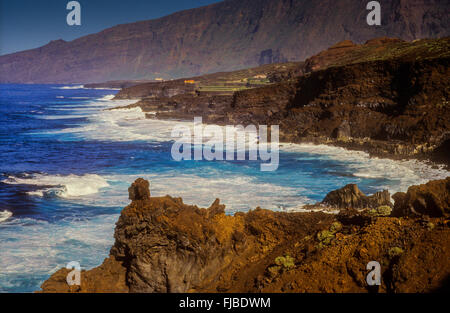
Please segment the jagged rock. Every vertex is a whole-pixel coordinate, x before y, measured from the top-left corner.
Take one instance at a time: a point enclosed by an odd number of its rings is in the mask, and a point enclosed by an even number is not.
[[[208,217],[213,217],[216,215],[225,213],[225,205],[221,205],[220,203],[220,199],[216,199],[210,207],[209,206],[208,213]]]
[[[351,136],[351,130],[350,125],[347,120],[344,120],[340,125],[340,126],[336,128],[333,132],[333,137],[340,140],[348,140]]]
[[[181,198],[166,197],[151,197],[145,201],[135,200],[123,210],[115,229],[115,242],[107,259],[98,267],[81,273],[81,286],[69,287],[65,281],[68,270],[62,269],[53,274],[42,286],[43,292],[287,292],[364,292],[368,289],[365,281],[366,265],[370,260],[378,260],[382,264],[390,264],[389,252],[392,247],[399,247],[403,252],[394,258],[400,265],[383,267],[381,292],[425,292],[441,288],[450,273],[448,265],[450,232],[450,227],[425,227],[412,218],[400,220],[392,217],[366,218],[354,210],[352,219],[319,212],[311,213],[298,213],[274,212],[258,208],[247,213],[237,213],[233,216],[224,214],[224,207],[217,199],[208,210],[184,204]],[[288,267],[266,275],[285,258]],[[433,225],[445,225],[446,221],[442,218],[429,218]],[[331,232],[325,245],[319,241],[324,230]],[[149,185],[140,179],[133,184],[139,190]],[[356,187],[352,187],[353,193],[363,197]]]
[[[219,290],[227,290],[233,276],[245,268],[244,261],[247,257],[262,258],[277,245],[292,241],[292,236],[305,236],[310,226],[298,228],[298,215],[287,215],[260,209],[245,214],[241,213],[231,216],[225,214],[224,207],[217,198],[207,210],[184,204],[181,198],[164,197],[152,197],[146,202],[134,201],[122,211],[115,232],[115,243],[111,250],[111,255],[128,265],[127,282],[131,292],[184,292],[204,290],[212,282]],[[326,221],[333,219],[322,213],[301,217],[307,221],[317,220],[311,224],[315,228],[318,220]],[[264,234],[265,240],[260,241],[260,234]],[[228,282],[222,285],[222,280]]]
[[[399,192],[393,195],[395,203],[392,215],[395,216],[428,215],[433,217],[450,216],[450,176],[445,179],[432,181],[425,184],[409,187],[407,193]]]
[[[332,191],[323,199],[322,204],[330,206],[341,209],[356,209],[377,208],[380,206],[392,206],[390,199],[390,195],[387,190],[381,191],[383,192],[378,192],[370,196],[366,196],[363,192],[361,192],[356,184],[349,184],[344,187],[340,189]]]
[[[129,199],[133,201],[136,200],[146,200],[150,199],[149,181],[148,183],[148,181],[141,178],[138,178],[131,186],[128,190],[129,194]]]
[[[123,263],[115,259],[114,256],[110,256],[99,266],[88,271],[82,270],[81,273],[81,285],[79,286],[75,285],[69,286],[66,281],[67,277],[71,270],[64,268],[61,269],[52,275],[52,278],[43,283],[41,287],[44,292],[49,293],[73,293],[80,292],[103,293],[125,293],[130,291],[126,283],[126,272],[127,270]]]

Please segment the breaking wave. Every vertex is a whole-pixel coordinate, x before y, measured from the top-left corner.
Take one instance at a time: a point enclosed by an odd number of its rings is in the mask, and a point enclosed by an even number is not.
[[[314,155],[314,158],[326,158],[343,162],[355,178],[362,178],[389,181],[389,183],[382,186],[376,186],[380,189],[388,189],[393,194],[399,191],[405,192],[411,185],[423,184],[431,180],[439,179],[443,179],[450,176],[450,171],[446,170],[443,166],[432,165],[422,161],[414,160],[393,160],[385,158],[371,157],[367,152],[349,150],[339,147],[325,145],[305,144],[297,144],[283,143],[279,150],[284,151],[298,153],[306,153]]]
[[[7,220],[13,215],[12,212],[5,210],[4,211],[0,211],[0,222],[3,222]]]
[[[64,90],[69,89],[67,90],[74,89],[83,89],[84,87],[84,85],[75,85],[71,86],[67,86],[57,87],[53,87],[51,88],[58,89],[62,89]]]
[[[1,182],[8,184],[23,185],[28,185],[37,187],[36,190],[29,191],[28,194],[34,196],[54,196],[66,198],[78,197],[98,193],[100,189],[104,188],[109,186],[108,182],[100,176],[95,174],[86,174],[81,176],[73,175],[69,175],[65,176],[61,175],[33,174],[24,174],[19,177],[11,176]]]

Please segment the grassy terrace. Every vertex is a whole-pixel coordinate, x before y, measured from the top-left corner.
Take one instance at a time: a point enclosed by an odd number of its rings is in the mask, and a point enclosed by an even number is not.
[[[237,82],[235,81],[224,81],[219,84],[218,83],[209,85],[200,83],[199,84],[197,89],[202,92],[207,92],[228,93],[232,93],[238,91],[249,89],[253,88],[267,85],[272,83],[266,78],[262,79],[244,78]]]
[[[222,72],[201,76],[192,79],[196,81],[196,89],[201,92],[205,92],[223,94],[231,94],[237,91],[239,91],[264,86],[271,84],[269,77],[271,73],[276,73],[291,72],[300,67],[301,62],[290,62],[288,63],[263,65],[255,68],[244,69],[231,72]]]

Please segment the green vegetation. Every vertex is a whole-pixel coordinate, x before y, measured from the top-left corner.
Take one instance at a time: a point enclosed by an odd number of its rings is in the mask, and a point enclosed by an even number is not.
[[[233,92],[242,90],[249,89],[248,87],[244,86],[217,86],[212,85],[214,86],[203,86],[199,87],[199,91],[210,92],[226,92],[233,93]]]
[[[320,245],[329,245],[334,237],[334,233],[328,230],[323,230],[317,234],[317,238],[320,242],[319,246]]]
[[[258,67],[228,72],[221,72],[192,78],[196,83],[197,89],[201,92],[213,92],[223,94],[231,94],[237,91],[244,90],[273,84],[269,78],[271,73],[275,73],[279,74],[284,73],[290,73],[300,68],[302,62],[287,62],[289,63],[263,65]]]
[[[275,260],[275,264],[287,270],[289,270],[295,267],[294,258],[293,258],[288,255],[284,256],[278,256]]]
[[[368,214],[372,216],[390,216],[392,211],[392,208],[389,206],[381,206],[375,209],[371,209],[367,211]]]
[[[333,222],[330,226],[328,230],[323,230],[318,233],[317,236],[318,242],[319,240],[318,248],[322,248],[325,246],[329,245],[335,237],[335,234],[341,230],[342,230],[343,226],[340,222]]]
[[[393,257],[397,257],[404,253],[403,249],[399,247],[393,247],[388,250],[388,255],[390,259],[395,258]]]
[[[342,225],[340,222],[333,222],[330,227],[330,232],[334,233],[333,234],[341,230],[343,226]]]
[[[280,256],[276,257],[274,261],[276,265],[273,265],[267,268],[268,273],[270,277],[275,277],[280,273],[284,271],[288,271],[294,268],[295,266],[295,259],[288,255],[284,256]]]

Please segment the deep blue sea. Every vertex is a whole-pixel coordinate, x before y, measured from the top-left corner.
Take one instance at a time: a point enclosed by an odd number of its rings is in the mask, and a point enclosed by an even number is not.
[[[71,261],[77,261],[86,269],[99,265],[107,255],[113,242],[114,226],[122,208],[129,203],[127,189],[136,178],[143,177],[150,180],[152,196],[164,195],[181,196],[186,203],[208,206],[218,197],[226,205],[229,213],[261,207],[276,210],[295,210],[306,204],[322,200],[326,193],[350,183],[357,183],[364,192],[369,194],[387,187],[391,192],[404,191],[410,185],[448,176],[448,172],[414,161],[395,161],[373,158],[362,152],[350,152],[343,149],[325,146],[281,144],[280,167],[274,172],[261,172],[258,161],[173,161],[170,151],[172,145],[171,130],[176,125],[191,125],[192,121],[164,121],[147,119],[139,108],[115,110],[106,109],[129,104],[134,101],[111,100],[116,90],[87,89],[74,85],[0,85],[0,292],[31,292],[39,289],[42,282],[54,272]]]

